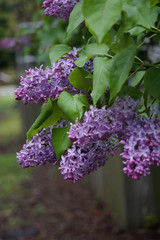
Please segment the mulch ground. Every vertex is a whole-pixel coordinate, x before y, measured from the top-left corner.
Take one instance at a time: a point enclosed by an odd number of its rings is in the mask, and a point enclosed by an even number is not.
[[[128,232],[120,230],[114,223],[103,204],[96,200],[93,193],[89,188],[89,184],[85,181],[76,184],[64,181],[61,175],[47,166],[43,167],[37,167],[32,171],[33,179],[21,183],[20,190],[14,192],[15,194],[5,201],[14,204],[15,208],[9,211],[0,211],[0,240],[8,239],[27,240],[108,240],[156,240],[160,239],[160,229],[150,230],[144,230],[144,229]]]

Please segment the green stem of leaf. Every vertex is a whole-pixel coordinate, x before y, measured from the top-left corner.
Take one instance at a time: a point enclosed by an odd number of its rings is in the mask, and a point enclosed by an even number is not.
[[[146,69],[152,67],[160,68],[160,64],[148,64],[144,63],[144,64],[138,62],[134,62],[135,64],[140,65],[141,65],[141,67],[145,67]],[[143,65],[144,66],[142,66],[142,65]]]
[[[142,65],[138,67],[135,71],[131,73],[127,79],[127,80],[134,75],[137,71],[141,69],[142,66],[143,68],[143,63]]]
[[[160,20],[157,25],[158,30],[160,26]]]
[[[143,64],[145,63],[138,57],[136,56],[134,57],[138,60]]]
[[[157,30],[152,29],[155,27],[153,27],[149,28],[140,24],[137,24],[137,26],[143,28],[148,31],[152,32],[157,33]]]
[[[157,99],[158,98],[154,98],[151,104],[155,104],[154,103]]]
[[[152,34],[150,37],[147,38],[135,48],[139,49],[137,48],[139,48],[146,42],[157,35],[157,33]]]
[[[111,59],[113,58],[113,56],[109,54],[105,54],[105,56]]]
[[[160,33],[160,29],[156,28],[158,27],[153,26],[152,29],[154,29],[159,33]]]
[[[136,88],[138,89],[141,85],[144,79],[143,77],[135,87]]]

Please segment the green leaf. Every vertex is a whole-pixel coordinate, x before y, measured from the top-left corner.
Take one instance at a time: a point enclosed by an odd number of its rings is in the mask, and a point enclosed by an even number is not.
[[[148,92],[149,94],[155,98],[159,98],[160,96],[160,68],[151,68],[147,70],[144,76],[144,84],[145,88]]]
[[[49,54],[50,60],[52,65],[53,63],[54,62],[60,59],[63,55],[67,53],[71,50],[73,49],[69,46],[65,44],[56,44],[58,45],[53,45],[55,46],[51,47]]]
[[[69,118],[72,122],[75,122],[78,117],[79,121],[81,119],[83,115],[85,110],[88,109],[89,109],[89,105],[87,97],[83,94],[77,94],[73,96],[67,92],[66,93],[65,91],[61,93],[58,99],[58,105],[61,109]]]
[[[153,6],[154,6],[158,3],[160,3],[160,0],[150,0],[150,5]]]
[[[57,160],[59,160],[61,156],[67,148],[71,147],[72,143],[68,137],[67,131],[68,132],[70,128],[70,126],[62,128],[54,128],[52,131],[52,143],[53,147]]]
[[[133,64],[134,58],[136,53],[136,49],[134,44],[126,51],[116,55],[115,56],[111,61],[112,61],[112,65],[110,69],[110,73],[108,77],[109,77],[110,81],[110,100],[111,100],[116,96],[127,79],[128,76]]]
[[[133,35],[137,35],[146,30],[145,28],[150,28],[152,25],[153,27],[156,20],[157,20],[158,14],[158,9],[156,6],[151,8],[150,5],[150,0],[140,0],[142,1],[136,0],[125,0],[123,4],[123,5],[122,9],[124,13],[123,18],[124,16],[124,23],[123,21],[125,31],[127,31],[131,33]],[[138,25],[144,26],[142,27],[138,27]]]
[[[110,85],[109,80],[107,78],[109,65],[112,63],[109,63],[112,61],[107,58],[100,57],[96,57],[94,60],[94,64],[93,81],[93,89],[91,94],[92,100],[93,98],[93,103],[96,104],[98,100],[103,94],[105,91]]]
[[[133,40],[129,34],[124,34],[121,36],[114,35],[112,41],[108,42],[107,43],[107,44],[114,53],[120,53],[124,51],[132,44],[133,44]]]
[[[122,98],[128,95],[129,96],[135,100],[140,99],[142,96],[142,92],[138,89],[134,87],[130,86],[123,86],[119,94],[118,95]]]
[[[89,44],[85,46],[82,50],[80,54],[80,57],[75,62],[75,64],[79,67],[83,67],[86,62],[86,61],[95,56],[100,55],[104,55],[108,52],[109,48],[107,45],[103,44],[98,45],[95,43],[91,44]]]
[[[144,97],[144,105],[146,109],[148,106],[148,93],[146,89],[144,92],[143,99]]]
[[[132,86],[136,86],[141,80],[144,76],[145,72],[146,71],[139,71],[135,74],[132,84]]]
[[[82,29],[83,37],[85,44],[87,44],[92,41],[93,37],[93,35],[91,34],[86,26],[85,25]],[[95,41],[96,41],[96,40],[95,39]]]
[[[82,2],[80,2],[76,4],[71,13],[69,19],[69,24],[67,28],[66,35],[66,37],[73,31],[84,21],[84,17],[81,11]]]
[[[98,58],[94,60],[94,64],[93,85],[93,89],[91,95],[94,103],[95,105],[97,101],[102,95],[105,92],[106,88],[110,88],[110,101],[118,94],[126,80],[132,67],[136,51],[136,48],[134,42],[133,43],[130,48],[123,52],[115,55],[111,60],[109,60],[105,58]]]
[[[40,114],[35,121],[27,133],[27,137],[28,141],[30,141],[32,137],[36,134],[43,128],[47,128],[52,125],[57,124],[58,121],[63,118],[67,120],[68,120],[67,116],[64,114],[58,106],[57,104],[57,100],[56,100],[52,102],[49,98],[46,106],[43,107]]]
[[[82,68],[77,67],[70,73],[69,77],[69,81],[74,87],[79,89],[83,91],[89,92],[91,90],[92,86],[92,78],[88,78],[88,75],[90,75],[90,73],[84,69]]]
[[[84,0],[82,4],[82,12],[84,16],[86,26],[87,26],[89,30],[94,36],[98,42],[103,42],[107,39],[105,39],[106,35],[111,28],[118,20],[120,16],[122,7],[122,0]]]

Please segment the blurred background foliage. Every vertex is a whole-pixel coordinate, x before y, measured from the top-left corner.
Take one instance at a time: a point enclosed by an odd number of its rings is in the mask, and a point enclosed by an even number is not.
[[[32,15],[34,12],[38,7],[38,2],[40,1],[27,1],[27,2],[23,0],[11,0],[13,1],[7,0],[0,0],[0,40],[1,40],[7,37],[15,37],[17,33],[19,30],[19,23],[26,21],[31,21],[32,19]],[[13,67],[15,65],[14,62],[15,54],[14,52],[9,50],[7,51],[4,49],[0,49],[0,56],[1,54],[0,63],[0,67],[3,68]]]
[[[15,210],[15,205],[13,199],[16,194],[21,194],[20,188],[21,182],[31,179],[30,174],[28,170],[24,172],[22,171],[20,166],[17,164],[16,155],[16,151],[18,151],[22,143],[22,121],[21,116],[18,105],[15,101],[13,92],[18,78],[19,82],[19,77],[16,71],[16,51],[22,50],[18,48],[6,49],[1,47],[0,50],[0,119],[0,162],[1,166],[0,175],[0,187],[1,191],[0,202],[0,212],[1,216],[8,214]],[[24,23],[29,23],[33,21],[33,16],[37,11],[40,7],[40,1],[38,0],[29,1],[21,0],[0,0],[0,41],[6,38],[16,38],[23,35],[28,35],[29,31],[25,32],[27,30],[21,30],[21,23],[23,29]],[[37,44],[36,40],[32,47],[31,54],[33,51]],[[27,46],[24,46],[23,52],[25,53]]]
[[[36,61],[39,66],[42,62],[45,66],[50,64],[49,57],[49,50],[52,45],[62,43],[66,43],[71,46],[81,46],[84,40],[82,38],[82,34],[80,34],[82,26],[80,27],[73,32],[69,37],[65,37],[66,28],[68,23],[63,20],[55,19],[44,15],[44,11],[41,7],[43,1],[35,0],[31,1],[13,0],[12,1],[6,0],[0,0],[0,41],[5,38],[17,38],[21,36],[31,36],[32,40],[30,44],[24,44],[23,49],[23,56],[32,55],[36,56]],[[1,57],[0,61],[0,65],[1,69],[11,67],[15,67],[15,59],[16,49],[5,49],[1,48],[0,51]]]

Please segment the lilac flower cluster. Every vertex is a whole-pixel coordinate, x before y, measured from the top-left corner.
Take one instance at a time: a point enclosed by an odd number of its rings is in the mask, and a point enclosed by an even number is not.
[[[76,122],[75,125],[71,123],[71,127],[69,132],[68,132],[70,140],[73,141],[73,145],[71,149],[68,149],[66,153],[62,157],[60,164],[61,173],[63,174],[65,179],[71,179],[75,181],[79,180],[84,177],[84,175],[89,173],[93,171],[99,167],[105,165],[107,158],[107,152],[112,155],[115,155],[120,146],[119,142],[120,136],[123,136],[124,127],[127,121],[132,118],[136,115],[136,110],[139,104],[129,97],[125,97],[124,99],[117,98],[113,106],[107,109],[105,106],[101,109],[91,106],[90,110],[85,112],[81,123]]]
[[[32,36],[19,36],[21,37],[13,38],[15,37],[9,38],[5,38],[0,41],[0,48],[12,50],[17,49],[19,49],[25,46],[30,45],[32,40],[31,37]]]
[[[45,8],[44,13],[45,11],[45,15],[49,15],[50,17],[61,18],[65,18],[63,19],[68,20],[69,18],[69,16],[71,12],[74,7],[78,2],[77,0],[45,0],[42,5],[43,8]]]
[[[1,40],[0,43],[0,48],[9,49],[13,49],[15,46],[15,38],[5,38]]]
[[[69,91],[73,93],[73,94],[78,92],[69,82],[68,77],[71,71],[75,68],[75,64],[74,63],[78,56],[78,52],[75,48],[74,50],[70,52],[57,62],[58,63],[54,62],[51,68],[47,67],[43,70],[42,66],[39,67],[41,68],[29,69],[26,73],[26,77],[21,77],[20,84],[22,86],[19,86],[15,93],[17,95],[16,100],[23,100],[24,104],[31,103],[36,103],[40,101],[44,101],[48,98],[57,98],[63,90]]]
[[[124,145],[123,152],[119,155],[126,160],[122,162],[126,165],[123,170],[127,175],[133,179],[137,180],[144,176],[150,173],[150,167],[154,165],[160,166],[160,120],[159,116],[151,119],[148,117],[140,116],[137,111],[138,107],[138,102],[126,96],[124,99],[117,98],[113,106],[107,109],[106,110],[105,106],[101,109],[93,108],[91,105],[91,109],[85,113],[81,122],[81,123],[76,122],[75,125],[71,123],[71,127],[69,132],[69,136],[70,140],[74,142],[75,145],[82,148],[94,143],[98,141],[102,141],[106,144],[107,148],[107,152],[112,155],[115,155],[120,146],[120,144]],[[152,113],[156,109],[152,109]]]
[[[32,167],[39,165],[43,165],[47,163],[45,162],[49,162],[51,165],[55,165],[57,162],[54,151],[52,145],[51,140],[52,132],[52,128],[48,129],[50,130],[43,129],[37,134],[33,136],[32,140],[28,143],[24,144],[23,149],[18,153],[17,154],[18,162],[23,168]]]
[[[60,165],[59,169],[61,170],[61,174],[65,175],[64,176],[64,179],[68,180],[72,180],[74,182],[80,180],[84,177],[84,175],[96,170],[100,167],[105,165],[107,158],[106,154],[107,150],[107,145],[101,141],[97,141],[96,143],[88,145],[88,146],[82,148],[73,144],[71,148],[67,149],[67,151],[61,158]]]
[[[123,133],[123,130],[128,119],[135,117],[136,111],[135,111],[138,107],[138,103],[136,102],[132,99],[126,96],[124,99],[117,98],[113,106],[107,109],[106,108],[105,106],[100,109],[96,109],[98,108],[92,106],[90,107],[90,111],[86,112],[85,113],[81,122],[82,123],[71,124],[69,135],[70,140],[81,146],[84,146],[99,140],[106,141],[113,135],[118,137],[119,136]]]
[[[69,79],[69,75],[71,72],[76,66],[74,62],[76,61],[79,56],[78,52],[79,50],[80,49],[72,48],[74,49],[62,57],[64,58],[59,59],[58,62],[54,62],[51,68],[47,67],[43,70],[43,65],[40,66],[40,68],[30,69],[26,72],[26,77],[21,77],[20,84],[20,85],[15,91],[16,96],[17,94],[16,100],[23,100],[24,104],[31,103],[37,103],[40,101],[45,101],[49,98],[53,99],[58,97],[63,90],[67,91],[73,94],[80,93],[80,90],[76,89],[70,84]],[[88,69],[93,71],[93,64],[91,61],[91,65],[92,66],[88,67],[88,63],[85,67],[87,71]]]
[[[121,144],[125,145],[124,146],[124,150],[120,155],[127,160],[122,162],[126,165],[123,170],[127,175],[133,179],[137,180],[141,178],[141,176],[145,176],[150,173],[150,167],[155,165],[159,166],[160,164],[160,124],[159,119],[154,118],[150,119],[146,117],[140,117],[136,120],[132,121],[130,125],[126,128],[124,136],[121,140]]]
[[[160,167],[160,114],[156,109],[152,109],[153,118],[138,115],[138,102],[127,96],[123,99],[117,98],[113,106],[106,108],[106,106],[102,107],[101,109],[91,106],[89,111],[86,111],[80,123],[76,122],[75,124],[70,123],[71,127],[68,133],[70,139],[73,143],[72,147],[68,148],[61,157],[59,169],[64,176],[64,179],[71,179],[73,182],[81,180],[84,176],[104,165],[107,160],[107,152],[111,155],[115,155],[122,144],[123,146],[123,152],[119,155],[126,161],[123,161],[124,165],[123,172],[133,179],[137,180],[150,173],[150,167],[155,165]],[[23,149],[17,155],[19,164],[25,167],[40,165],[50,162],[52,165],[56,165],[56,157],[55,157],[51,142],[51,126],[50,130],[42,129],[40,133],[34,136],[33,138],[29,143],[24,145]],[[63,127],[63,121],[62,124],[57,127]]]
[[[85,69],[92,74],[93,74],[93,60],[94,58],[88,60],[87,61],[84,66]]]

